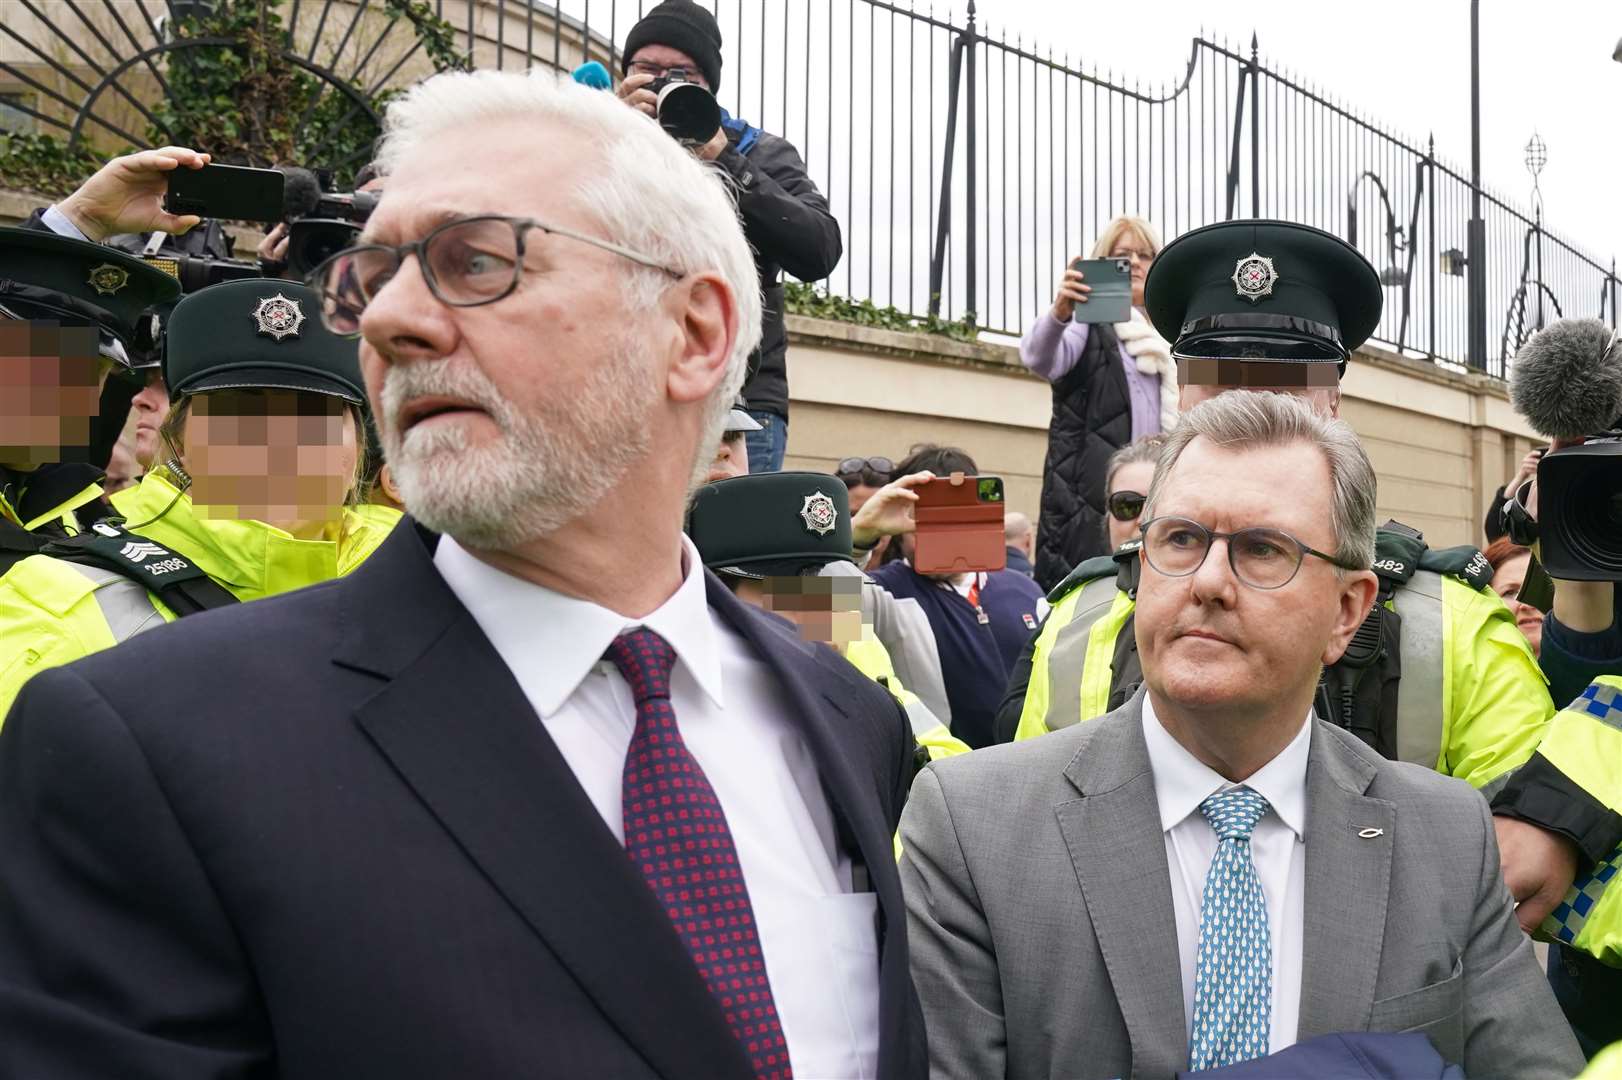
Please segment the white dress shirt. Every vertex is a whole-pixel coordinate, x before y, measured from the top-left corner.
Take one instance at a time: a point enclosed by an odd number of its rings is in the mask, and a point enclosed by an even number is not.
[[[875,894],[852,892],[852,863],[840,850],[833,820],[810,749],[785,714],[783,689],[768,665],[708,608],[700,559],[684,537],[684,582],[662,606],[639,621],[511,576],[474,557],[445,535],[434,554],[435,566],[504,660],[581,786],[617,840],[623,844],[623,766],[636,721],[631,689],[603,654],[619,633],[642,625],[664,637],[678,655],[671,677],[671,699],[685,743],[704,770],[726,813],[760,932],[767,973],[796,1076],[805,1080],[865,1080],[876,1076],[878,1048],[878,963]]]
[[[1301,985],[1304,903],[1306,777],[1311,731],[1310,714],[1293,740],[1278,755],[1243,782],[1271,804],[1251,833],[1250,848],[1266,902],[1272,955],[1271,1053],[1296,1043]],[[1237,786],[1203,764],[1169,734],[1158,720],[1147,693],[1143,699],[1142,719],[1169,864],[1185,1009],[1185,1031],[1192,1028],[1201,911],[1206,878],[1217,848],[1218,838],[1198,808],[1213,793]]]

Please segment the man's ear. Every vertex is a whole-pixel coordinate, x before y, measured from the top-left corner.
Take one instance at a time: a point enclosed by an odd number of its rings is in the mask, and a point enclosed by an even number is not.
[[[665,299],[679,325],[681,349],[668,371],[667,390],[671,401],[687,403],[706,400],[724,377],[728,360],[738,333],[736,299],[726,281],[718,274],[707,272],[689,276],[671,288]]]
[[[1340,592],[1335,623],[1320,662],[1327,666],[1332,665],[1343,655],[1354,634],[1371,609],[1378,592],[1378,577],[1371,571],[1349,571],[1339,584]]]

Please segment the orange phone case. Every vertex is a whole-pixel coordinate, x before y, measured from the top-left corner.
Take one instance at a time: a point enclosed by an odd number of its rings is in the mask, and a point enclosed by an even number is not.
[[[915,489],[919,496],[913,512],[917,523],[913,567],[920,574],[942,574],[1003,570],[1006,565],[1003,501],[981,502],[978,481],[989,477],[954,475],[933,480]]]

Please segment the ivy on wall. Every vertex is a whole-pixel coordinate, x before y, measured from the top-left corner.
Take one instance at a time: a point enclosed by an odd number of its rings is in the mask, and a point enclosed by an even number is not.
[[[287,33],[275,0],[216,0],[212,6],[175,21],[171,32],[178,39],[224,38],[230,43],[170,51],[167,56],[169,94],[151,108],[158,122],[145,132],[151,145],[185,145],[208,151],[216,161],[265,167],[282,163],[334,168],[336,185],[347,187],[380,132],[375,121],[353,98],[286,59]],[[66,195],[101,164],[101,157],[82,145],[73,148],[50,134],[0,134],[0,184],[53,196]],[[424,0],[383,0],[382,10],[408,21],[422,50],[437,71],[468,69],[470,61],[456,49],[455,32]],[[387,88],[366,101],[377,114],[400,90]]]
[[[854,300],[820,289],[814,285],[788,281],[784,285],[786,311],[794,314],[886,330],[929,333],[960,341],[971,342],[977,340],[978,330],[971,312],[956,320],[945,320],[935,316],[911,316],[892,306],[879,307],[869,300]]]

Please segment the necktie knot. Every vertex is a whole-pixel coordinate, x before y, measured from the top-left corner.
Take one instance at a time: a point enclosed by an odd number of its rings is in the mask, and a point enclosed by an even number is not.
[[[1271,806],[1266,799],[1248,787],[1241,786],[1215,793],[1200,804],[1199,810],[1220,840],[1240,839],[1248,840],[1256,824]]]
[[[630,687],[636,704],[639,708],[646,702],[657,699],[668,699],[670,694],[670,676],[676,657],[673,647],[657,633],[644,626],[620,634],[605,651],[605,658],[612,662]]]

